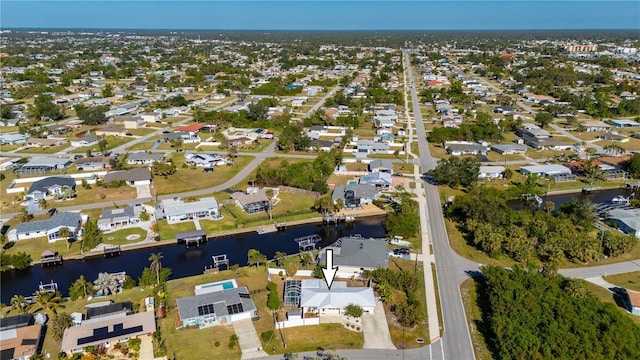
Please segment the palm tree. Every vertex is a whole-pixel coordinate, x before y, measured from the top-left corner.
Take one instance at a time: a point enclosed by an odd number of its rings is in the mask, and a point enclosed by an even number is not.
[[[28,211],[26,207],[24,207],[20,209],[19,215],[19,219],[21,223],[23,223],[28,222],[31,218],[31,216]]]
[[[118,287],[119,285],[117,280],[111,275],[107,273],[99,273],[97,278],[94,282],[94,290],[98,293],[105,295],[108,295],[117,293]]]
[[[150,268],[156,272],[157,284],[158,286],[159,284],[159,273],[162,267],[161,263],[161,259],[163,259],[162,253],[160,252],[158,253],[152,253],[148,259],[151,263]]]
[[[64,308],[64,305],[60,304],[62,300],[62,295],[57,290],[56,292],[38,291],[35,297],[35,302],[30,309],[31,312],[36,312],[44,310],[51,316],[55,315],[57,312],[57,308]]]
[[[587,178],[589,180],[589,184],[593,184],[594,179],[603,179],[605,175],[601,168],[591,159],[588,159],[581,165],[581,169],[583,173]]]
[[[10,302],[11,306],[11,310],[18,310],[23,314],[28,312],[29,303],[27,301],[24,296],[20,295],[14,295],[11,300]]]
[[[46,209],[47,209],[48,205],[48,203],[46,199],[44,198],[40,198],[42,199],[39,199],[38,203],[41,208]]]
[[[62,227],[59,231],[59,235],[60,237],[65,239],[66,241],[68,251],[70,247],[70,243],[71,231],[66,227]]]

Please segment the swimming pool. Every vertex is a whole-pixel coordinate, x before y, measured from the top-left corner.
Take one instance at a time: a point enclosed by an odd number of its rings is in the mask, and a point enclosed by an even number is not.
[[[350,180],[346,183],[349,185],[353,185],[358,184],[358,181],[356,180]]]
[[[234,288],[238,287],[234,278],[230,280],[226,280],[212,283],[197,285],[195,287],[195,293],[196,295],[214,292],[221,291]]]

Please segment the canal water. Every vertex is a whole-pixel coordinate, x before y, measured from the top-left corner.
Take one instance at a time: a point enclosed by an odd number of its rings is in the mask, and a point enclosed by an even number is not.
[[[183,244],[163,246],[123,252],[120,256],[108,258],[96,257],[79,260],[65,260],[62,266],[43,267],[36,265],[24,270],[11,270],[2,272],[0,300],[7,305],[14,294],[29,296],[37,290],[40,283],[56,282],[63,295],[67,296],[70,285],[82,274],[89,281],[95,280],[100,272],[107,272],[111,273],[125,271],[128,275],[137,280],[145,266],[149,265],[148,259],[151,253],[163,252],[162,266],[172,268],[172,279],[202,274],[205,268],[213,266],[212,256],[226,254],[230,265],[237,264],[242,266],[247,264],[247,253],[249,249],[257,249],[271,260],[278,250],[290,254],[298,252],[298,244],[293,239],[315,234],[321,237],[318,247],[324,247],[330,245],[340,237],[359,233],[364,237],[385,237],[383,222],[385,217],[360,218],[357,223],[327,226],[316,224],[291,227],[285,231],[265,234],[250,233],[211,239],[205,244],[188,248]]]
[[[636,189],[635,193],[631,190],[620,188],[614,189],[600,190],[588,194],[580,193],[572,193],[556,195],[541,196],[543,202],[541,206],[544,206],[544,202],[551,201],[555,204],[555,209],[558,209],[563,203],[573,201],[571,200],[589,199],[592,203],[596,204],[600,203],[611,204],[611,200],[618,195],[640,199],[640,192]],[[515,209],[521,209],[528,206],[523,200],[510,200],[507,205]]]

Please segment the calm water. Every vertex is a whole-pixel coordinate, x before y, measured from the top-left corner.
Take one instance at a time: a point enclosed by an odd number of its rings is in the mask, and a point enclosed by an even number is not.
[[[130,276],[137,280],[143,270],[149,263],[148,259],[151,253],[163,252],[162,266],[172,268],[172,279],[202,274],[205,268],[212,266],[212,255],[226,254],[230,264],[247,265],[247,251],[252,248],[257,249],[271,260],[277,251],[292,253],[298,252],[298,245],[293,239],[317,233],[322,239],[318,246],[328,246],[340,237],[353,234],[360,234],[364,237],[384,237],[383,217],[364,218],[353,224],[341,224],[337,226],[311,225],[292,227],[283,232],[278,232],[260,235],[253,233],[212,239],[199,247],[193,246],[188,248],[183,244],[166,246],[123,252],[120,256],[109,258],[97,257],[81,260],[66,260],[62,266],[42,267],[38,265],[20,271],[14,270],[3,272],[1,276],[1,289],[0,300],[7,305],[14,294],[29,296],[36,291],[40,282],[47,283],[53,280],[58,283],[59,289],[66,297],[70,285],[82,274],[89,280],[95,280],[99,272],[116,272],[125,271]]]

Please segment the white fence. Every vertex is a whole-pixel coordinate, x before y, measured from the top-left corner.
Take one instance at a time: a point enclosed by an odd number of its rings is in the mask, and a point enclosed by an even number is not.
[[[317,325],[320,324],[320,320],[317,316],[316,318],[306,318],[289,320],[275,323],[277,329],[287,328],[301,326]]]

